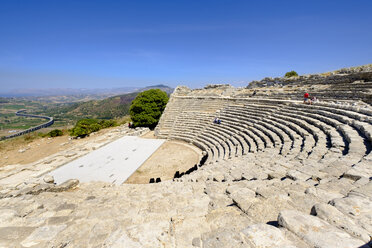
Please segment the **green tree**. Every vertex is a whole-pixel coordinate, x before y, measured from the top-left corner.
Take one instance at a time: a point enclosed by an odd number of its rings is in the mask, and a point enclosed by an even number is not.
[[[163,112],[168,101],[167,93],[159,89],[151,89],[146,91],[139,93],[135,99],[132,102],[131,106],[129,110],[131,118],[135,127],[140,126],[154,128],[157,124],[161,116],[162,112]]]
[[[297,72],[292,70],[292,71],[286,73],[285,76],[287,78],[293,77],[296,76],[297,77],[298,76]]]
[[[55,129],[51,131],[48,133],[48,136],[53,137],[61,136],[63,135],[63,131],[58,129]]]
[[[82,119],[77,122],[74,128],[71,129],[70,134],[72,136],[80,137],[84,137],[88,135],[93,132],[97,131],[100,129],[100,125],[98,124],[98,120],[94,119]]]

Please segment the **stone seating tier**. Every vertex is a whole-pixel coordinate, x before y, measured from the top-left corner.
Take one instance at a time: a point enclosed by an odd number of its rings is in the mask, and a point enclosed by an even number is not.
[[[173,102],[183,107],[167,107],[162,119],[172,114],[172,121],[166,120],[161,120],[156,130],[159,135],[172,138],[187,137],[192,144],[193,139],[198,138],[199,142],[203,141],[209,145],[204,145],[203,150],[207,149],[214,161],[245,155],[249,152],[263,151],[267,149],[275,148],[277,152],[291,159],[315,159],[320,161],[343,158],[353,162],[357,162],[371,151],[370,147],[371,129],[370,124],[371,118],[369,109],[364,106],[359,107],[329,103],[323,103],[312,106],[300,104],[301,102],[265,99],[249,99],[222,97],[188,97],[175,95]],[[222,120],[222,124],[213,124],[213,118],[218,117]],[[214,112],[203,112],[212,108],[206,106],[213,102]],[[166,111],[178,108],[178,112]],[[186,105],[192,103],[191,107]]]

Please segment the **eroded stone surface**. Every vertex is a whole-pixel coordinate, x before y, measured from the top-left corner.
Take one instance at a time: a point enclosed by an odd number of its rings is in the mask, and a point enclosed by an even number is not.
[[[326,222],[316,217],[309,215],[304,214],[300,212],[291,210],[287,210],[281,212],[278,217],[278,221],[281,226],[286,228],[312,245],[316,247],[328,248],[337,247],[341,247],[345,248],[352,247],[359,247],[365,244],[364,242],[358,239],[354,238],[347,233],[340,230],[332,226]]]
[[[274,247],[293,248],[297,247],[287,240],[283,234],[278,228],[265,224],[257,224],[255,225],[249,226],[242,231],[242,232],[247,243],[252,247]]]
[[[314,205],[312,210],[312,214],[343,230],[347,232],[351,235],[361,239],[366,242],[370,242],[370,237],[367,231],[360,227],[350,218],[339,211],[334,207],[328,204],[318,204]]]

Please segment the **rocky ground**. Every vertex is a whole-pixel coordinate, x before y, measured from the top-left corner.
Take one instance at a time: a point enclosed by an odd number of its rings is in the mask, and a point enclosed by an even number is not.
[[[346,247],[371,247],[370,236],[372,232],[372,183],[370,178],[346,176],[341,178],[330,175],[337,174],[321,164],[311,164],[314,169],[312,174],[304,167],[266,149],[265,152],[251,153],[242,158],[236,158],[203,166],[198,170],[176,181],[168,181],[156,184],[139,185],[127,184],[116,186],[100,183],[79,184],[74,179],[56,187],[50,178],[45,178],[44,182],[36,186],[29,186],[2,193],[0,201],[0,247]]]

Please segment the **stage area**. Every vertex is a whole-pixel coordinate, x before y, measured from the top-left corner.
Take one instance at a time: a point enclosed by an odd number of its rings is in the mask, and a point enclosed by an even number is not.
[[[159,178],[163,181],[173,179],[176,171],[183,172],[187,171],[192,167],[199,162],[202,156],[201,151],[196,147],[181,141],[176,141],[167,141],[161,145],[161,147],[155,152],[129,177],[125,183],[140,184],[145,184],[149,183],[150,178]]]
[[[145,139],[135,136],[126,136],[113,142],[71,162],[60,167],[50,173],[48,173],[54,177],[56,183],[59,184],[69,179],[77,179],[81,182],[99,181],[103,181],[119,185],[125,181],[163,144],[165,140],[157,139]]]

